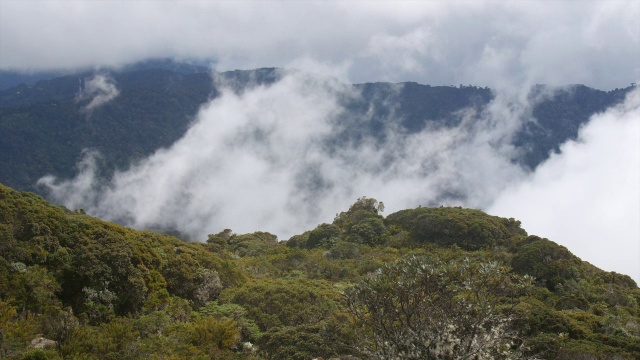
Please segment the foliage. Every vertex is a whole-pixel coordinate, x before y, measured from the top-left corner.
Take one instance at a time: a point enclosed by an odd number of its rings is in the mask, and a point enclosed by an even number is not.
[[[208,303],[198,311],[200,315],[214,317],[220,319],[224,318],[227,319],[231,319],[235,321],[239,329],[242,340],[251,341],[257,341],[262,335],[262,333],[255,321],[246,317],[247,313],[248,313],[246,309],[240,305],[233,303],[229,303],[220,305],[216,300]]]
[[[309,233],[305,246],[306,247],[311,249],[320,246],[325,246],[327,247],[339,240],[341,236],[341,230],[338,226],[331,224],[325,224],[327,223],[319,225],[313,230]]]
[[[334,220],[333,224],[339,227],[348,233],[352,227],[369,218],[383,218],[379,213],[384,212],[384,204],[372,198],[361,197],[348,209],[348,211],[339,213]]]
[[[356,343],[357,339],[351,329],[343,324],[339,324],[334,321],[324,322],[324,321],[314,325],[305,325],[278,327],[267,331],[260,340],[260,347],[264,355],[265,359],[281,359],[304,360],[321,357],[326,358],[336,357],[345,354],[350,354],[356,352],[350,344]]]
[[[311,281],[303,279],[290,279],[286,280],[276,279],[259,280],[239,288],[226,289],[221,296],[221,302],[226,303],[234,303],[240,305],[247,310],[247,317],[255,321],[261,330],[265,331],[275,327],[313,324],[330,317],[336,309],[336,294],[332,292],[329,284],[321,281]]]
[[[231,319],[218,319],[211,317],[204,317],[206,318],[196,320],[186,328],[189,335],[190,341],[197,346],[214,346],[219,349],[223,349],[228,348],[233,345],[239,340],[240,334],[235,321]]]
[[[147,231],[135,231],[50,204],[34,194],[17,192],[0,184],[0,358],[137,359],[248,359],[373,358],[397,355],[403,358],[426,357],[438,351],[444,358],[472,353],[497,358],[515,356],[561,359],[631,359],[640,358],[640,289],[629,276],[603,271],[579,259],[567,249],[548,240],[526,235],[518,221],[490,216],[478,210],[455,208],[421,208],[401,211],[383,218],[378,200],[362,197],[330,224],[322,224],[285,242],[277,242],[275,235],[264,232],[237,235],[229,229],[210,236],[206,244],[186,243],[175,238]],[[41,337],[56,341],[58,348],[41,350],[30,347],[31,340]],[[525,274],[534,278],[534,286],[523,288]]]
[[[345,292],[346,303],[349,310],[363,327],[364,334],[370,334],[371,341],[365,350],[372,359],[400,358],[405,359],[487,359],[512,358],[518,354],[521,342],[507,310],[516,303],[518,297],[528,285],[528,280],[513,275],[495,263],[475,263],[467,259],[445,262],[425,257],[410,256],[397,262],[385,265],[377,272],[359,282]]]
[[[546,239],[542,239],[535,236],[529,236],[526,241],[519,246],[512,260],[511,264],[515,272],[522,274],[528,274],[534,276],[540,283],[553,290],[564,281],[570,279],[579,277],[581,269],[581,261],[573,255],[564,247],[558,245]]]
[[[433,243],[440,246],[450,246],[454,245],[466,250],[472,251],[500,246],[511,246],[527,234],[520,227],[520,223],[512,219],[506,219],[488,215],[478,210],[445,207],[435,208],[421,208],[403,210],[390,215],[386,219],[386,223],[390,226],[395,226],[409,232],[411,240],[416,244]]]

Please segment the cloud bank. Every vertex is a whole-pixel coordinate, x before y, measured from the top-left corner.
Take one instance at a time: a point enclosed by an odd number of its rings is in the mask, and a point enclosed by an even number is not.
[[[270,66],[288,68],[306,58],[344,68],[350,82],[381,81],[414,81],[436,85],[463,84],[497,87],[506,82],[512,85],[534,82],[561,85],[580,83],[602,89],[624,87],[640,78],[640,4],[636,1],[393,1],[326,2],[314,1],[223,2],[211,1],[131,1],[5,1],[0,2],[0,69],[29,71],[51,69],[91,68],[97,65],[118,66],[154,57],[209,60],[220,70],[249,69]]]
[[[356,138],[342,138],[341,134],[363,126],[369,120],[346,112],[342,102],[359,96],[351,87],[331,78],[292,71],[274,85],[257,87],[241,93],[225,90],[221,96],[202,108],[197,119],[185,136],[169,148],[159,150],[151,157],[114,176],[106,185],[94,175],[99,162],[94,153],[87,153],[77,178],[60,182],[50,176],[39,181],[50,189],[54,198],[71,208],[82,208],[99,217],[120,221],[136,227],[156,227],[175,228],[197,240],[206,240],[206,235],[228,227],[240,232],[267,230],[285,238],[313,227],[321,222],[331,222],[336,213],[345,209],[359,197],[365,195],[383,200],[391,211],[419,205],[448,203],[479,207],[488,203],[508,184],[525,173],[512,162],[511,134],[518,129],[518,120],[526,110],[526,105],[517,105],[521,99],[500,97],[481,114],[471,110],[459,113],[461,124],[453,128],[428,128],[419,133],[407,135],[389,119],[384,141],[362,133]]]
[[[561,146],[561,153],[552,155],[546,162],[540,165],[532,175],[506,189],[487,210],[492,213],[522,220],[524,228],[531,233],[546,237],[567,247],[578,256],[599,267],[630,275],[640,283],[640,88],[630,93],[624,103],[592,117],[589,123],[581,129],[577,141],[570,141]]]

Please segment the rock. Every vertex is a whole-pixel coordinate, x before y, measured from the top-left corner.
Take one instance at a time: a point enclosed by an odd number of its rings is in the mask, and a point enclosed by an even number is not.
[[[57,346],[57,342],[53,340],[47,339],[41,336],[32,339],[29,345],[33,348],[38,349],[51,349],[56,347]]]
[[[243,350],[243,351],[248,352],[255,352],[255,348],[251,342],[245,342],[242,344]]]

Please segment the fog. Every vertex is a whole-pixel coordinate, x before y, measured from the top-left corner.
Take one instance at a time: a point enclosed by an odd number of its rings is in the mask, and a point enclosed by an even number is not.
[[[363,138],[337,141],[342,129],[364,127],[369,118],[346,112],[343,101],[360,96],[353,88],[333,78],[301,72],[291,72],[273,86],[261,86],[238,93],[226,88],[220,97],[203,106],[194,123],[182,139],[107,181],[95,177],[100,155],[87,151],[78,178],[60,182],[50,176],[40,181],[51,189],[54,198],[72,208],[81,208],[102,218],[117,220],[136,227],[172,227],[198,240],[206,240],[206,235],[228,227],[239,232],[262,230],[273,232],[283,239],[312,228],[321,222],[331,222],[337,212],[344,210],[360,196],[374,197],[386,203],[388,212],[425,204],[442,204],[481,207],[489,204],[506,185],[524,176],[524,171],[512,162],[513,148],[510,144],[511,137],[528,105],[519,103],[522,99],[499,96],[485,111],[478,113],[470,109],[460,112],[461,124],[453,128],[429,127],[418,133],[406,135],[392,114],[386,121],[389,125],[383,140],[362,134]]]
[[[268,230],[283,239],[313,228],[321,222],[331,222],[337,213],[345,210],[360,196],[373,197],[385,203],[387,213],[418,206],[458,205],[486,210],[492,214],[521,219],[529,232],[557,241],[598,266],[638,276],[638,240],[640,139],[639,90],[632,92],[624,104],[597,115],[582,129],[578,141],[569,141],[531,174],[513,161],[518,150],[511,145],[512,137],[525,121],[530,121],[530,109],[539,99],[531,99],[527,93],[498,92],[494,100],[482,111],[469,109],[459,112],[460,124],[452,128],[431,126],[417,133],[406,134],[391,111],[383,141],[362,133],[363,139],[337,141],[343,129],[364,126],[369,119],[365,116],[356,117],[344,109],[344,101],[360,96],[353,88],[331,77],[296,71],[285,73],[281,80],[270,86],[257,86],[241,92],[224,89],[221,96],[204,105],[184,137],[168,148],[158,150],[155,154],[106,180],[95,176],[101,160],[96,152],[86,152],[77,177],[67,181],[48,176],[40,180],[56,201],[70,208],[83,208],[90,214],[138,228],[176,229],[193,240],[204,241],[208,235],[229,228],[239,233]]]
[[[561,146],[561,154],[554,154],[533,173],[522,181],[516,182],[501,193],[487,211],[498,215],[522,219],[523,227],[531,233],[542,235],[562,244],[575,254],[599,267],[631,275],[638,282],[640,278],[640,88],[630,93],[624,103],[603,113],[594,115],[588,124],[582,128],[576,141],[570,141]]]
[[[33,1],[4,0],[0,4],[0,70],[18,70],[23,71],[83,69],[99,66],[120,66],[153,57],[208,61],[220,71],[264,67],[290,68],[306,58],[335,67],[342,67],[351,82],[380,81],[413,81],[438,85],[458,84],[497,87],[505,82],[515,86],[528,81],[558,85],[580,83],[602,89],[627,86],[640,77],[640,6],[637,1],[463,1],[363,1],[355,2],[287,1],[241,2],[219,1]]]
[[[117,97],[120,93],[116,85],[114,80],[105,74],[96,73],[90,78],[84,79],[84,84],[80,84],[81,89],[77,95],[76,101],[81,102],[88,102],[82,108],[82,112],[89,114],[97,108],[104,105]]]

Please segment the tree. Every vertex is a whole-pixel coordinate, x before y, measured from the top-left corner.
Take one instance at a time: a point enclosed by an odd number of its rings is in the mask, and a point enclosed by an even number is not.
[[[550,290],[554,290],[566,280],[578,278],[581,274],[582,270],[582,262],[566,248],[546,239],[543,239],[536,236],[529,236],[522,246],[519,247],[511,262],[514,271],[520,274],[527,274],[535,277],[537,282],[544,285]]]
[[[352,227],[349,233],[349,240],[356,243],[360,243],[373,246],[377,245],[381,245],[385,243],[387,236],[387,230],[381,218],[367,218]]]
[[[199,280],[199,285],[196,289],[194,296],[198,306],[203,306],[206,302],[214,300],[219,294],[222,289],[222,284],[219,276],[217,271],[204,268],[200,268],[197,273]]]
[[[368,198],[363,196],[357,199],[357,201],[350,207],[348,211],[339,213],[334,219],[333,224],[341,228],[347,232],[355,225],[367,218],[383,218],[379,213],[384,212],[384,204],[373,198]]]
[[[347,307],[360,325],[366,339],[363,351],[372,359],[508,359],[520,356],[522,342],[513,327],[509,311],[517,302],[517,297],[531,282],[529,278],[511,274],[504,268],[493,262],[485,263],[472,262],[468,259],[446,262],[425,257],[411,256],[385,266],[344,292]]]
[[[308,239],[306,243],[306,247],[310,249],[323,245],[330,245],[335,242],[339,240],[341,235],[341,231],[339,227],[335,225],[323,223],[319,225],[313,230],[309,234]]]
[[[517,222],[495,216],[491,216],[479,210],[467,209],[457,207],[421,208],[402,210],[389,215],[386,219],[387,226],[396,226],[409,232],[411,240],[416,244],[433,243],[440,246],[447,247],[455,245],[465,250],[470,251],[492,248],[496,246],[510,246],[519,239],[526,235]]]

